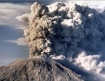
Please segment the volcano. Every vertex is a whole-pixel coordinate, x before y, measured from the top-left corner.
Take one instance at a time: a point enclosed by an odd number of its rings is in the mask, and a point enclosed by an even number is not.
[[[74,70],[69,68],[71,67],[66,67],[62,64],[54,60],[42,58],[30,58],[32,59],[28,58],[30,59],[24,59],[18,60],[6,66],[1,66],[0,69],[0,81],[101,81],[98,79],[94,79],[94,76],[90,74],[81,71],[80,73],[79,70],[80,72],[79,68],[77,72],[73,71]]]
[[[24,34],[27,40],[28,44],[30,48],[29,54],[29,58],[27,59],[18,60],[6,66],[1,66],[0,69],[0,81],[102,81],[94,74],[97,73],[101,75],[105,69],[105,62],[100,60],[99,61],[100,55],[94,55],[94,53],[101,53],[102,49],[105,45],[103,45],[105,41],[105,22],[104,24],[105,17],[104,13],[100,13],[98,12],[94,9],[90,8],[87,6],[81,6],[74,3],[67,4],[61,2],[55,3],[51,5],[45,6],[47,5],[40,4],[36,2],[31,5],[31,12],[18,17],[16,18],[20,21],[24,21],[28,23],[30,25],[24,30]],[[59,56],[62,55],[65,59],[56,60],[52,59],[58,56]],[[82,55],[79,53],[83,53]],[[85,50],[85,55],[84,53]]]

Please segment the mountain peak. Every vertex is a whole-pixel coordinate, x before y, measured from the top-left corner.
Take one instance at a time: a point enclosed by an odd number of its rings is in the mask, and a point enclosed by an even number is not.
[[[38,59],[32,58],[30,59],[18,60],[14,62],[7,66],[4,66],[0,67],[0,81],[84,81],[79,77],[81,76],[79,76],[71,70],[63,66],[59,63],[53,60],[45,59]]]

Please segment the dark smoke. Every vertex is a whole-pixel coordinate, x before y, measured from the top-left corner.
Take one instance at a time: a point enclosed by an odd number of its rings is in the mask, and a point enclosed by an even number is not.
[[[104,22],[99,22],[98,20],[102,21],[104,19],[100,17],[98,12],[93,9],[88,8],[90,7],[85,6],[81,6],[74,3],[67,4],[59,3],[55,3],[47,7],[44,5],[36,3],[34,3],[31,7],[31,13],[30,13],[28,18],[29,20],[29,28],[25,29],[24,35],[25,35],[28,41],[31,48],[30,49],[30,55],[31,57],[39,55],[40,56],[58,55],[63,55],[67,57],[72,55],[76,53],[74,52],[77,52],[77,50],[81,49],[80,47],[86,47],[88,46],[84,46],[85,40],[85,39],[88,41],[89,39],[90,43],[92,41],[94,45],[90,45],[90,49],[93,51],[95,50],[93,49],[99,49],[98,43],[100,42],[98,41],[104,40]],[[83,45],[80,44],[81,41],[83,41]],[[97,39],[99,40],[95,40],[95,38]],[[89,45],[90,44],[87,42],[88,43],[87,45]]]
[[[27,18],[23,18],[28,21],[29,21],[29,27],[24,30],[24,35],[25,35],[30,47],[30,58],[35,57],[49,57],[62,55],[67,58],[72,58],[74,62],[75,60],[77,65],[79,63],[80,67],[82,67],[86,69],[90,71],[94,71],[94,72],[98,70],[98,73],[102,72],[105,68],[105,62],[100,60],[101,56],[100,55],[96,55],[96,56],[93,54],[100,54],[103,56],[105,46],[104,41],[105,43],[105,12],[100,13],[96,10],[88,7],[89,6],[84,6],[78,5],[74,3],[63,3],[59,2],[46,6],[36,2],[32,4],[31,8],[31,12],[28,16]],[[92,69],[90,68],[87,69],[85,64],[82,66],[82,62],[83,63],[87,60],[89,61],[87,65],[92,65]],[[85,58],[84,60],[80,60],[79,58],[81,57]],[[81,55],[81,51],[83,54],[83,52],[86,53]],[[94,68],[95,66],[95,70]]]

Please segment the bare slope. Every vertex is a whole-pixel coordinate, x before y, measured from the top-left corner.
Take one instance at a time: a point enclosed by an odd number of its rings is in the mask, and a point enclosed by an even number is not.
[[[0,67],[0,81],[82,81],[78,75],[69,69],[68,69],[55,61],[51,60],[39,59],[25,59],[23,60],[19,60],[7,66],[4,66]]]
[[[100,80],[92,78],[93,76],[81,71],[81,73],[80,71],[78,74],[79,68],[78,71],[72,70],[76,68],[75,67],[70,69],[70,65],[69,67],[62,66],[65,64],[62,65],[56,61],[48,59],[40,59],[32,58],[30,59],[25,59],[16,61],[11,64],[7,66],[1,66],[0,69],[0,81],[96,81],[100,81]],[[84,77],[84,80],[83,79],[82,77]],[[81,77],[79,76],[80,74],[81,76]]]

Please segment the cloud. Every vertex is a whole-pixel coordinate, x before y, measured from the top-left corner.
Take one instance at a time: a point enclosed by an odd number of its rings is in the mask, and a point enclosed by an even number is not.
[[[32,48],[30,49],[30,53],[38,55],[42,55],[46,54],[50,55],[51,54],[63,55],[67,57],[73,57],[78,55],[79,50],[85,50],[90,52],[97,51],[101,52],[101,48],[104,48],[104,31],[100,30],[100,25],[102,30],[104,30],[104,18],[102,17],[104,14],[98,12],[94,9],[92,9],[87,6],[81,5],[81,6],[71,2],[69,3],[56,2],[56,3],[46,6],[41,4],[35,3],[34,2],[31,6],[31,13],[28,15],[29,27],[24,30],[24,34],[29,44]],[[24,21],[24,15],[22,15],[20,19],[22,21]],[[90,46],[90,48],[87,47]],[[100,21],[102,22],[97,22]]]
[[[22,27],[22,26],[26,27],[27,25],[27,23],[24,23],[18,22],[18,20],[14,18],[18,17],[16,16],[22,15],[22,14],[27,12],[28,14],[29,11],[30,3],[14,4],[12,3],[0,3],[0,25],[5,25],[10,26],[15,28],[18,27]]]
[[[28,44],[25,38],[23,37],[21,38],[16,39],[18,40],[6,40],[6,42],[16,43],[18,45],[25,46],[29,45]]]
[[[83,53],[79,54],[77,58],[75,58],[75,63],[81,67],[89,71],[100,74],[101,73],[102,73],[105,68],[105,61],[100,61],[101,55],[87,55],[86,52],[81,52]]]
[[[12,27],[12,29],[18,29],[23,30],[28,26],[14,26],[16,27]]]
[[[24,14],[21,16],[17,16],[16,19],[18,19],[20,21],[24,22],[28,22],[28,18],[29,14]]]
[[[51,58],[56,60],[57,59],[61,60],[65,59],[65,56],[61,55],[57,56],[51,56]]]

